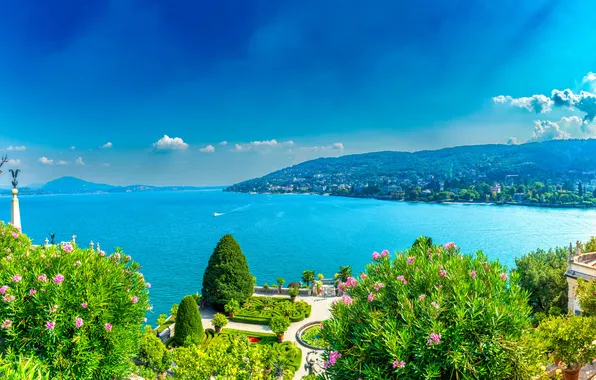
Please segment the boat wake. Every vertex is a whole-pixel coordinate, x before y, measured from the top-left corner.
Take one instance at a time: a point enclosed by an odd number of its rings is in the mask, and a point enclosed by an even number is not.
[[[253,204],[247,204],[249,205],[242,206],[229,211],[224,213],[216,213],[218,212],[213,213],[213,217],[215,217],[224,215],[236,212],[240,212],[245,210],[249,208]]]

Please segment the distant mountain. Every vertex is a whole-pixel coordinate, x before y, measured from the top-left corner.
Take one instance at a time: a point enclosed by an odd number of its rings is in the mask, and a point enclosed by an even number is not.
[[[73,177],[67,176],[53,180],[41,185],[32,185],[24,187],[19,187],[19,195],[36,194],[68,194],[91,193],[107,193],[130,192],[165,191],[178,191],[216,189],[222,189],[222,187],[204,187],[182,186],[163,186],[165,187],[142,185],[117,186],[106,184],[101,184],[87,181]],[[10,194],[10,188],[4,189],[0,188],[0,194]]]
[[[68,177],[62,177],[48,182],[40,188],[42,191],[54,193],[77,193],[100,192],[107,192],[113,190],[118,187],[115,186],[90,182],[78,178],[66,176]]]
[[[481,182],[491,183],[498,182],[517,176],[522,182],[526,179],[535,181],[562,180],[596,180],[596,139],[587,140],[562,140],[516,145],[488,145],[462,146],[451,148],[413,152],[403,152],[389,151],[350,155],[334,158],[321,158],[312,160],[271,173],[266,176],[235,184],[225,191],[251,192],[334,192],[327,189],[344,190],[348,187],[371,186],[382,186],[389,183],[418,185],[424,188],[425,184],[434,181],[449,181],[470,184]]]

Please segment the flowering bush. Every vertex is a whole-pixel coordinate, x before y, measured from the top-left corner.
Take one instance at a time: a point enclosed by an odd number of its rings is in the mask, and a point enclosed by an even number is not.
[[[511,281],[504,267],[497,262],[491,262],[480,252],[473,256],[461,255],[456,245],[450,242],[442,247],[428,245],[428,239],[419,239],[411,249],[401,253],[392,259],[387,251],[373,253],[373,263],[367,265],[365,273],[342,284],[346,295],[332,305],[332,318],[322,323],[322,336],[330,345],[325,353],[327,377],[337,379],[369,379],[398,377],[402,379],[527,379],[537,373],[541,349],[529,332],[531,310],[527,303],[527,294],[517,286],[518,276],[511,273]]]
[[[555,358],[561,361],[565,369],[572,370],[577,370],[587,363],[589,363],[596,358],[596,346],[595,342],[596,320],[594,317],[579,316],[559,316],[561,317],[551,318],[542,322],[539,327],[540,334],[549,349],[553,351]]]
[[[32,247],[30,240],[11,226],[0,224],[0,337],[4,350],[10,350],[16,354],[39,359],[48,369],[51,378],[120,378],[132,369],[131,356],[137,352],[144,319],[148,306],[148,290],[138,265],[119,251],[109,256],[102,251],[98,253],[90,249],[80,249],[69,244],[62,247]]]

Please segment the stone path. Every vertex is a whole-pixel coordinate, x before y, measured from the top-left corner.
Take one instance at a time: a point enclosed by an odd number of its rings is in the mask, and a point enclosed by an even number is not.
[[[285,335],[284,340],[294,342],[302,351],[302,362],[301,366],[295,375],[294,379],[297,380],[308,374],[305,368],[307,353],[313,351],[299,344],[296,339],[296,333],[300,327],[310,322],[323,321],[331,317],[330,304],[338,297],[322,297],[304,296],[297,299],[307,302],[312,306],[311,315],[303,321],[292,323]],[[249,331],[260,332],[265,332],[272,333],[268,326],[234,322],[230,320],[226,328]],[[213,328],[211,321],[215,313],[214,309],[201,309],[201,315],[204,328]],[[275,294],[269,296],[280,296]]]

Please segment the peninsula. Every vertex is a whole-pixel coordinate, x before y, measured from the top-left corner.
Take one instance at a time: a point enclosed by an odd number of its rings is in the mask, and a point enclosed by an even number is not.
[[[267,193],[304,193],[391,200],[431,202],[488,202],[500,204],[517,204],[550,207],[596,207],[596,139],[581,140],[561,140],[515,145],[479,145],[413,152],[386,151],[312,160],[271,173],[263,177],[249,180],[228,187],[224,191]]]

